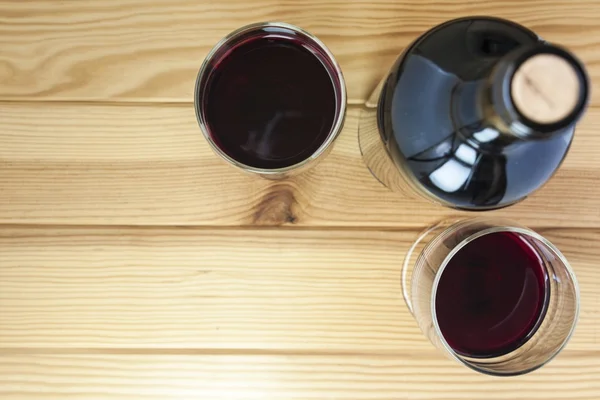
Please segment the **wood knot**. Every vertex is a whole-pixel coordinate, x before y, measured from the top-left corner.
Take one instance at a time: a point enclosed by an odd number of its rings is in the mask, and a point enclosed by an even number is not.
[[[293,190],[290,186],[279,184],[271,187],[256,207],[256,210],[253,215],[253,224],[258,225],[274,225],[293,224],[298,220],[293,211],[294,205],[296,201]]]

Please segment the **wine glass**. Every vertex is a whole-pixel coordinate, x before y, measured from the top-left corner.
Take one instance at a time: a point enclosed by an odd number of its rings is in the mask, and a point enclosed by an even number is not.
[[[244,171],[270,178],[278,178],[298,172],[314,164],[328,153],[343,127],[346,108],[346,89],[341,69],[332,54],[319,39],[298,27],[280,22],[267,22],[245,26],[231,33],[214,46],[202,64],[197,78],[194,98],[196,115],[201,131],[215,153],[230,164]]]
[[[554,245],[537,233],[509,220],[486,218],[476,218],[464,220],[443,221],[423,232],[410,249],[404,261],[402,275],[403,296],[409,309],[423,332],[436,347],[446,354],[476,371],[497,376],[510,376],[528,373],[546,364],[564,348],[574,331],[579,314],[579,289],[575,275],[566,259]]]

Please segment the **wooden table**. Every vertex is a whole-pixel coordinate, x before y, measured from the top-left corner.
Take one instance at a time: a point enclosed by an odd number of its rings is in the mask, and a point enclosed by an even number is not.
[[[470,14],[504,16],[530,27],[545,38],[568,46],[586,62],[593,82],[600,80],[600,2],[596,0],[373,0],[259,0],[254,4],[241,0],[0,0],[0,399],[346,399],[545,399],[600,399],[600,91],[596,86],[589,112],[579,128],[571,151],[559,174],[537,194],[521,204],[489,215],[508,216],[539,230],[560,247],[572,263],[581,282],[582,310],[579,326],[567,349],[548,366],[527,376],[505,379],[481,376],[445,358],[423,337],[401,299],[399,273],[404,252],[419,230],[441,218],[461,213],[391,194],[371,177],[361,160],[357,144],[357,118],[363,102],[403,48],[420,33],[443,20]],[[346,127],[330,156],[313,171],[289,180],[275,182],[248,177],[227,166],[212,153],[199,132],[193,109],[193,85],[199,65],[212,45],[228,32],[249,22],[279,20],[296,24],[319,36],[332,50],[346,74],[350,104]]]

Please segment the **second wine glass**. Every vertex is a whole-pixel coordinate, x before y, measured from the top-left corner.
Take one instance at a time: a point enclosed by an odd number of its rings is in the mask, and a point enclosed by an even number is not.
[[[575,275],[566,259],[556,247],[541,235],[510,220],[481,218],[467,220],[445,221],[429,229],[418,238],[408,253],[403,266],[403,291],[406,303],[421,329],[434,345],[451,357],[476,371],[492,375],[505,376],[524,374],[541,367],[557,355],[568,342],[575,328],[579,311],[579,290]]]

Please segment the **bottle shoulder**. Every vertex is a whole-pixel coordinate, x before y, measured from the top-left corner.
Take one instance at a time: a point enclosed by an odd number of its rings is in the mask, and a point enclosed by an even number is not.
[[[472,209],[500,208],[517,202],[542,186],[557,170],[568,150],[573,136],[573,127],[545,140],[524,141],[490,151],[475,145],[461,134],[462,127],[457,125],[451,111],[452,95],[458,86],[483,79],[502,56],[519,47],[533,44],[540,40],[534,33],[514,23],[494,18],[465,18],[448,22],[427,32],[415,41],[397,61],[386,81],[380,100],[379,124],[382,137],[395,163],[401,165],[401,170],[406,173],[437,201],[459,208]],[[473,118],[468,129],[487,141],[494,134],[483,121]]]
[[[449,21],[426,32],[414,41],[399,58],[395,67],[392,72],[397,78],[403,77],[404,71],[402,64],[410,61],[413,57],[424,58],[440,72],[453,75],[464,81],[480,80],[487,73],[488,69],[509,52],[517,48],[542,41],[536,34],[524,27],[510,21],[492,17],[470,17]]]

